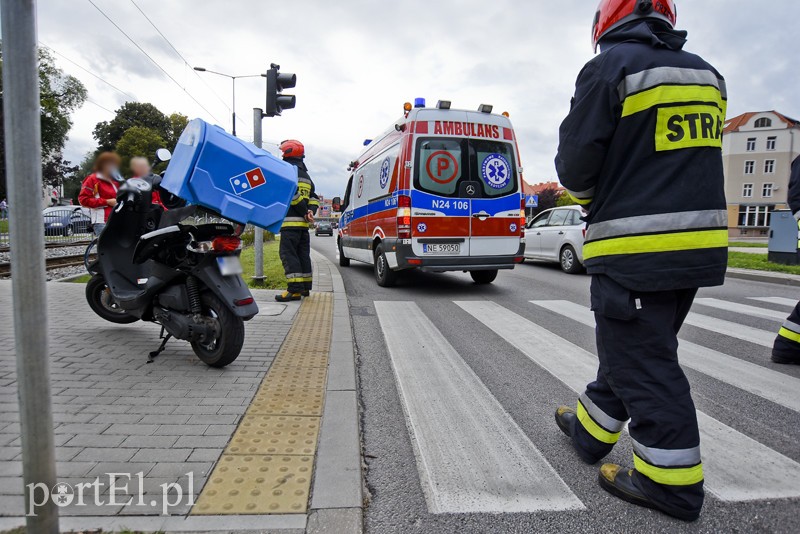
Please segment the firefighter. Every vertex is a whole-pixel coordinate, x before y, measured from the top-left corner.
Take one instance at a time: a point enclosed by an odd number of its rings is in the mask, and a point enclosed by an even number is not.
[[[319,203],[313,183],[304,162],[305,154],[304,145],[297,140],[288,140],[281,143],[279,148],[285,161],[297,167],[298,173],[298,186],[281,228],[280,255],[288,284],[287,290],[274,298],[280,302],[300,300],[302,296],[308,296],[312,288],[312,267],[310,255],[310,244],[309,227],[313,222]]]
[[[771,360],[776,363],[800,365],[800,301],[781,328],[774,344]],[[800,236],[800,157],[794,161],[789,185],[788,204],[798,222],[798,228]],[[797,247],[800,248],[800,241]]]
[[[674,0],[602,0],[593,27],[593,43],[603,51],[580,72],[569,115],[562,124],[556,166],[562,184],[588,212],[584,260],[591,279],[591,307],[595,314],[599,369],[596,380],[588,385],[574,409],[563,406],[556,411],[556,421],[584,462],[594,465],[611,452],[627,421],[633,447],[633,468],[606,463],[599,470],[599,486],[620,499],[691,522],[699,517],[704,496],[697,418],[688,381],[677,360],[678,334],[699,287],[723,285],[726,270],[728,238],[721,146],[727,98],[724,78],[702,58],[684,51],[687,33],[675,30],[676,16]]]

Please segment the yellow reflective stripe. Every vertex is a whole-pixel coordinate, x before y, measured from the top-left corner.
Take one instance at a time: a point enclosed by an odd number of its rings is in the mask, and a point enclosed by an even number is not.
[[[304,282],[312,282],[313,280],[313,278],[311,277],[302,277],[300,280]]]
[[[306,281],[304,278],[287,278],[287,282],[292,283],[300,283]]]
[[[641,459],[638,455],[634,454],[634,465],[636,470],[641,474],[659,484],[674,486],[686,486],[696,484],[703,481],[704,477],[701,463],[691,467],[667,468],[654,466]]]
[[[282,224],[282,228],[292,227],[307,228],[310,226],[307,222],[285,222]]]
[[[779,336],[780,336],[797,343],[800,343],[800,334],[794,332],[782,326],[779,332]]]
[[[728,248],[728,230],[709,230],[704,231],[685,232],[614,238],[585,244],[583,251],[585,260],[603,256],[680,251],[713,248]]]
[[[613,433],[608,431],[600,426],[594,421],[580,402],[577,403],[577,416],[579,421],[585,430],[593,437],[599,441],[609,444],[614,444],[619,440],[620,432]]]
[[[568,193],[569,197],[576,203],[583,206],[584,205],[588,205],[592,203],[593,199],[593,198],[584,199],[580,199],[576,197],[570,193]]]
[[[696,102],[713,102],[725,113],[727,105],[723,99],[720,90],[716,87],[711,86],[683,85],[663,85],[628,97],[624,101],[623,106],[622,117],[633,115],[647,110],[659,105]]]

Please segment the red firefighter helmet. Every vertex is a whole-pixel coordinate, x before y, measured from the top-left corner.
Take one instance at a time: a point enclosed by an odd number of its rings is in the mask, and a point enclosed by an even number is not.
[[[595,52],[600,40],[609,32],[630,21],[640,19],[656,19],[665,21],[674,29],[677,18],[677,10],[673,0],[601,0],[594,21],[592,32],[592,40]]]
[[[285,140],[280,144],[279,148],[284,158],[300,158],[304,157],[304,145],[300,142],[296,140]]]

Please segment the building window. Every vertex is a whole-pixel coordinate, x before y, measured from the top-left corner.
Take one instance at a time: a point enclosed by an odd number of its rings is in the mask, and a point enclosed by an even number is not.
[[[745,164],[744,174],[749,175],[755,174],[754,173],[755,165],[755,161],[746,161]]]
[[[739,227],[769,227],[770,216],[775,207],[776,206],[747,206],[741,205],[739,211]]]
[[[756,121],[755,122],[755,128],[768,128],[772,126],[772,120],[768,118],[761,118]]]
[[[764,170],[765,174],[773,174],[775,171],[775,160],[766,160]]]
[[[756,149],[757,138],[748,138],[747,141],[747,149],[746,147],[747,152],[754,152]]]
[[[764,183],[762,189],[762,197],[765,198],[771,198],[773,194],[774,187],[774,183]]]
[[[753,184],[751,183],[745,183],[747,184],[743,184],[742,197],[745,198],[751,198],[753,195]]]
[[[767,140],[767,150],[770,151],[775,151],[776,149],[777,137],[769,137]]]

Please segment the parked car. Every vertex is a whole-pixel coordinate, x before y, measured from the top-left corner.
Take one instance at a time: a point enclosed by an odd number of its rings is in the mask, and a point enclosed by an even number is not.
[[[77,233],[91,233],[91,217],[88,209],[78,206],[57,206],[47,208],[43,210],[44,224],[45,235],[55,235],[70,236]]]
[[[333,228],[330,222],[320,222],[316,225],[315,234],[317,236],[324,235],[333,236]]]
[[[526,230],[526,241],[525,258],[528,259],[559,263],[563,271],[569,274],[575,274],[583,271],[583,247],[586,231],[586,225],[582,219],[584,210],[577,206],[571,206],[548,210],[540,214],[529,223]]]

